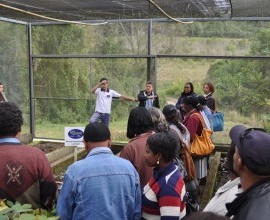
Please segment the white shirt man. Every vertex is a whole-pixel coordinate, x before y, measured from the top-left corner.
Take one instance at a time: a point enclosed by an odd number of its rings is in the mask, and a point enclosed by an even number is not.
[[[135,99],[134,98],[130,98],[123,96],[117,92],[113,90],[108,88],[108,79],[106,78],[101,78],[99,83],[91,89],[92,93],[97,95],[95,111],[93,115],[91,117],[89,121],[90,123],[94,123],[100,120],[104,124],[109,127],[109,123],[111,110],[112,99],[115,98],[119,98],[123,100],[131,101],[135,101]],[[98,87],[101,86],[101,88]]]

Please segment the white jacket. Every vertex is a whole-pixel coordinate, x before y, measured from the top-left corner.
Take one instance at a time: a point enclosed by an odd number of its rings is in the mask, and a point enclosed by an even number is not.
[[[225,216],[225,215],[227,212],[227,210],[225,204],[231,202],[236,198],[236,194],[242,192],[241,188],[239,188],[240,182],[240,178],[238,177],[232,181],[230,180],[225,184],[219,188],[215,194],[216,195],[212,198],[204,209],[203,211],[213,212],[217,214]]]

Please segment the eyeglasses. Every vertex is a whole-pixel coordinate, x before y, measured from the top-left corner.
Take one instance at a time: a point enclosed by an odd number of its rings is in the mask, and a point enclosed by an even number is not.
[[[238,146],[239,157],[240,156],[241,158],[243,162],[243,142],[244,140],[250,132],[255,131],[267,132],[265,129],[259,128],[249,128],[245,130],[245,132],[244,130],[240,136],[240,146]]]

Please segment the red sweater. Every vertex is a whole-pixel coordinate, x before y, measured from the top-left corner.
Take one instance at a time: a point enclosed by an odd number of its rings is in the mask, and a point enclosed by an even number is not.
[[[14,143],[0,143],[0,199],[5,198],[12,201],[18,201],[21,203],[25,203],[32,204],[33,208],[38,208],[51,209],[55,201],[57,188],[51,169],[50,165],[44,153],[40,150],[36,148]]]
[[[136,169],[140,177],[140,181],[141,187],[142,188],[146,185],[153,173],[153,168],[149,167],[146,163],[144,157],[146,153],[146,152],[145,148],[148,137],[153,134],[153,132],[149,132],[137,136],[129,141],[123,149],[120,154],[120,158],[121,157],[130,161]]]
[[[200,136],[202,132],[203,128],[202,122],[201,121],[198,115],[195,114],[200,114],[200,112],[196,110],[192,110],[192,111],[186,114],[184,119],[183,123],[186,127],[190,133],[190,140],[191,144],[194,138],[196,134]]]

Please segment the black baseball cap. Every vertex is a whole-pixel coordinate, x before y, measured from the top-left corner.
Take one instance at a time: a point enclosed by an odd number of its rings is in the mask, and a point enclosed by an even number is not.
[[[84,140],[87,142],[99,142],[109,140],[111,136],[109,128],[104,124],[99,122],[95,122],[97,123],[90,123],[87,125],[86,126],[84,132]]]
[[[233,143],[237,146],[240,157],[247,168],[255,174],[263,176],[270,176],[270,134],[263,129],[259,128],[248,128],[243,125],[235,125],[230,131],[229,135]]]

